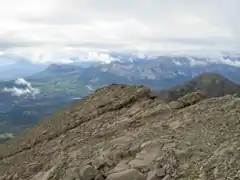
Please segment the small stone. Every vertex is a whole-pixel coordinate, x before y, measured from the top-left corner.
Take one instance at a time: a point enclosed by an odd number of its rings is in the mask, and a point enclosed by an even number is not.
[[[41,179],[42,180],[43,176],[44,176],[44,172],[40,172],[38,173],[31,178],[30,180],[37,180]],[[6,180],[6,178],[4,179],[0,179],[1,180]]]
[[[165,170],[163,168],[159,169],[161,168],[157,169],[156,168],[156,173],[157,177],[164,177],[165,175]]]
[[[163,168],[159,169],[155,169],[152,171],[148,172],[147,180],[158,180],[160,178],[165,176],[165,172]]]
[[[172,172],[172,168],[169,164],[165,164],[163,167],[165,171],[165,172],[170,173]]]
[[[181,103],[177,101],[171,101],[169,104],[169,106],[173,109],[178,109],[182,107],[183,106],[182,103]]]
[[[75,167],[73,168],[67,169],[65,173],[65,179],[63,180],[67,179],[65,180],[70,179],[80,179],[79,170],[79,169]]]
[[[148,146],[152,144],[152,141],[146,141],[148,142],[143,142],[145,143],[141,144],[140,148],[141,150]]]
[[[45,172],[39,172],[34,176],[30,179],[33,180],[39,180],[39,179],[43,180],[47,180],[51,179],[51,178],[54,174],[56,171],[58,166],[55,166],[53,167],[47,171]],[[13,179],[12,175],[10,179],[7,178],[3,180],[13,180]]]
[[[157,180],[157,176],[155,175],[153,171],[149,171],[151,172],[148,172],[147,179],[145,180]]]
[[[165,176],[162,180],[171,180],[171,176],[169,174]]]
[[[141,171],[143,173],[147,173],[151,170],[148,168],[142,168]]]
[[[96,175],[97,176],[93,179],[96,180],[104,180],[105,179],[102,174],[100,174]]]
[[[58,167],[59,166],[55,166],[53,167],[49,170],[43,175],[42,180],[46,180],[50,179],[50,178],[56,171]]]
[[[140,153],[140,146],[138,145],[134,147],[132,147],[129,151],[129,155],[131,156],[135,156],[139,151]]]
[[[88,165],[92,166],[93,165],[92,161],[88,161],[83,164]]]
[[[163,157],[158,157],[155,161],[154,165],[153,166],[154,169],[162,168],[163,166],[164,160],[163,162]]]
[[[14,176],[14,174],[10,174],[12,175],[8,175],[7,177],[4,178],[7,180],[12,180]]]
[[[163,161],[164,157],[162,155],[161,157],[157,157],[156,160],[158,162],[159,162]]]
[[[107,166],[112,167],[116,164],[115,163],[113,160],[109,160],[106,162]]]
[[[97,170],[92,167],[93,166],[87,165],[83,167],[80,171],[80,176],[85,180],[92,180],[97,174]]]
[[[112,172],[116,173],[119,172],[124,171],[129,169],[129,165],[123,161],[119,162],[113,170]]]
[[[107,180],[145,180],[146,177],[140,172],[135,169],[132,169],[124,171],[118,173],[110,174],[107,178]]]
[[[110,168],[107,166],[106,165],[103,169],[103,170],[106,174],[109,170],[110,172]]]
[[[129,155],[129,151],[123,151],[122,154],[122,158],[128,157]]]
[[[67,176],[61,179],[62,180],[79,180],[81,179],[77,179],[73,177],[72,177]]]
[[[123,152],[119,150],[118,150],[112,153],[112,159],[114,160],[118,160],[122,159],[123,155]]]
[[[159,139],[155,139],[153,140],[147,141],[142,144],[141,143],[140,150],[141,150],[145,149],[149,147],[159,147],[161,150],[162,145],[160,140]]]
[[[17,180],[19,178],[18,174],[14,174],[12,178],[13,180]]]
[[[141,152],[137,154],[136,159],[133,160],[128,164],[133,168],[139,169],[144,168],[152,168],[150,167],[154,164],[152,164],[158,156],[159,154],[159,150],[158,148],[154,148],[152,149],[141,151]]]

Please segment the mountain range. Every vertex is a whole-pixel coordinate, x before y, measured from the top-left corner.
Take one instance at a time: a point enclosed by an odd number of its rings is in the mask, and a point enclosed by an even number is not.
[[[138,85],[144,85],[150,87],[156,92],[163,91],[177,85],[182,84],[203,73],[216,73],[221,76],[210,76],[213,81],[217,79],[228,87],[234,83],[240,83],[240,57],[225,56],[217,58],[206,58],[178,56],[173,57],[167,56],[152,57],[123,54],[115,54],[111,55],[115,61],[104,63],[95,61],[85,62],[77,61],[70,64],[52,64],[40,71],[38,70],[29,76],[23,76],[25,81],[28,82],[27,86],[22,84],[16,84],[16,80],[0,82],[0,111],[0,130],[2,133],[17,132],[34,125],[40,120],[48,117],[56,111],[66,107],[77,100],[82,99],[92,92],[97,89],[113,83],[119,84]],[[188,90],[179,90],[187,93],[194,88],[199,88],[194,83],[189,82],[186,86]],[[174,89],[174,98],[183,95],[183,93],[175,93]],[[221,75],[234,82],[228,83],[228,80],[222,78]],[[222,95],[230,91],[225,92],[217,95]],[[202,80],[199,85],[202,86]],[[221,83],[218,87],[223,85]],[[29,83],[31,86],[29,89]]]
[[[0,67],[0,81],[7,81],[16,79],[20,77],[25,77],[23,78],[30,76],[34,74],[42,71],[47,68],[47,64],[38,64],[30,62],[26,60],[15,60],[11,58],[7,57],[3,58],[4,57],[0,57],[1,64]]]

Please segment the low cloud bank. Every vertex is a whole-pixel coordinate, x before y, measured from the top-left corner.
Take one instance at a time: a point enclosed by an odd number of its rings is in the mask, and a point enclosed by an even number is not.
[[[40,91],[38,88],[33,88],[30,82],[29,82],[22,78],[18,78],[15,82],[16,83],[14,84],[18,86],[13,86],[14,87],[10,88],[5,87],[3,90],[4,92],[8,92],[11,93],[12,96],[32,96],[34,97],[41,92]],[[25,86],[24,88],[16,87],[19,86],[20,85]]]

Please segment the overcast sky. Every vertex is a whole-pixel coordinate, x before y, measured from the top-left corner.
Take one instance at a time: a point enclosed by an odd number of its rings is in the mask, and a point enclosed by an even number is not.
[[[237,52],[240,48],[240,21],[239,16],[240,0],[0,0],[0,56],[4,57],[9,56],[15,58],[22,58],[37,62],[54,61],[67,61],[74,57],[83,57],[87,59],[97,59],[104,60],[109,59],[108,52],[117,51],[142,52],[151,54],[198,52],[204,53],[208,52],[213,53],[221,51]]]

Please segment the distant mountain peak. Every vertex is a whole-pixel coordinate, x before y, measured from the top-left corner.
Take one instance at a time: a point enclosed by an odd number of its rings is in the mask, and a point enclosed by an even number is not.
[[[236,94],[240,96],[240,85],[233,82],[227,78],[219,74],[215,73],[204,73],[195,77],[191,80],[181,85],[178,85],[171,88],[167,90],[161,91],[157,94],[159,94],[159,98],[166,101],[171,101],[176,100],[181,97],[189,93],[195,92],[200,90],[201,91],[205,93],[206,97],[218,97],[223,96],[229,94]]]

